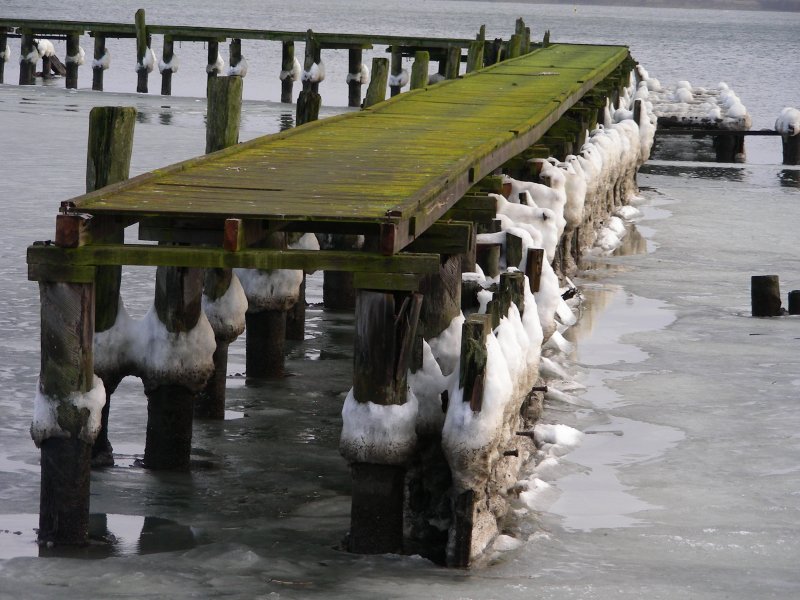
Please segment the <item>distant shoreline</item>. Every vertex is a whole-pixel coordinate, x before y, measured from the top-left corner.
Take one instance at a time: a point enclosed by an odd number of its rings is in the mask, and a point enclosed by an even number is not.
[[[521,3],[544,4],[594,6],[615,6],[627,8],[660,8],[683,9],[730,10],[758,11],[800,12],[800,0],[572,0],[568,2],[557,2],[553,0],[514,0]],[[487,0],[491,2],[506,1],[508,0]]]

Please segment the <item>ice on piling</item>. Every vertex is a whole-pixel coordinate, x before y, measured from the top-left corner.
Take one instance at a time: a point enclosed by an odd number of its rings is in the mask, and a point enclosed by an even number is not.
[[[177,73],[180,64],[180,60],[178,54],[173,54],[171,60],[167,63],[164,62],[163,59],[159,59],[158,66],[159,72],[163,74],[165,71],[169,71],[173,73]]]
[[[225,62],[221,54],[218,53],[216,59],[214,63],[209,63],[206,67],[206,72],[210,74],[211,73],[215,73],[220,76],[224,71],[225,66]]]
[[[37,447],[40,447],[43,441],[50,438],[70,438],[70,433],[63,430],[58,421],[58,407],[62,404],[70,405],[79,410],[85,409],[88,413],[86,421],[79,434],[79,438],[88,444],[94,443],[101,426],[102,409],[106,401],[106,393],[102,380],[94,375],[92,389],[87,392],[72,392],[65,401],[48,397],[42,390],[40,381],[38,381],[34,402],[34,413],[30,429],[31,436]]]
[[[282,70],[278,78],[282,81],[286,80],[287,78],[295,82],[299,81],[302,73],[302,68],[298,59],[294,56],[292,68],[289,70]]]
[[[359,67],[359,73],[348,73],[346,80],[347,83],[356,82],[362,85],[368,84],[370,80],[370,73],[369,69],[365,63],[361,63]]]
[[[751,126],[751,117],[741,100],[727,84],[722,82],[715,87],[694,87],[687,81],[681,81],[673,88],[667,88],[660,91],[651,90],[647,100],[652,103],[653,111],[661,122],[689,126],[711,126],[732,130],[748,130]]]
[[[389,75],[388,82],[389,87],[404,87],[408,84],[409,80],[409,74],[406,69],[402,69],[401,72],[396,75],[393,74]]]
[[[83,48],[79,46],[77,54],[73,55],[66,55],[66,63],[70,63],[77,64],[79,67],[85,63],[85,52]]]
[[[216,339],[220,340],[231,341],[237,338],[245,329],[246,314],[248,303],[246,295],[238,277],[233,274],[228,288],[224,294],[215,300],[211,300],[207,295],[203,294],[202,299],[202,308],[214,332]]]
[[[795,136],[800,134],[800,110],[790,107],[784,107],[781,112],[775,123],[775,128],[781,135],[788,136]]]
[[[325,68],[324,64],[321,60],[319,63],[313,63],[308,71],[303,71],[301,79],[303,82],[318,83],[322,82],[325,78]]]
[[[103,56],[99,59],[93,59],[91,65],[93,69],[99,69],[106,70],[110,67],[111,59],[111,55],[109,50],[105,49]]]

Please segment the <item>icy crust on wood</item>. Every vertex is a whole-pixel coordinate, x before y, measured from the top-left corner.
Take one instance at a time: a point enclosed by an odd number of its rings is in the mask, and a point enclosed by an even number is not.
[[[292,270],[282,269],[267,271],[252,269],[234,269],[234,273],[239,278],[248,302],[250,312],[257,312],[267,310],[289,310],[298,300],[304,273],[300,270]]]
[[[325,68],[324,63],[320,62],[318,63],[313,63],[308,71],[303,71],[301,78],[302,82],[319,83],[325,79]]]
[[[774,129],[784,136],[795,136],[800,134],[800,110],[790,107],[784,107],[776,121]]]
[[[224,72],[225,62],[221,54],[218,53],[216,59],[214,63],[207,64],[206,68],[206,72],[209,74],[214,73],[220,75]]]
[[[346,80],[347,83],[355,82],[363,85],[367,85],[370,80],[370,73],[369,69],[367,65],[361,62],[358,73],[348,73]]]
[[[78,49],[78,53],[74,55],[66,55],[66,63],[73,63],[79,65],[79,66],[85,64],[85,52],[83,48],[79,46]]]
[[[408,84],[410,76],[406,69],[402,69],[400,73],[396,75],[389,75],[388,80],[388,85],[391,87],[404,87]]]
[[[448,376],[455,372],[459,365],[462,328],[465,318],[462,312],[453,319],[449,326],[436,337],[426,341],[429,347],[432,355],[437,362],[443,375]],[[447,388],[443,387],[440,391],[444,391]]]
[[[241,57],[239,64],[229,66],[227,73],[228,76],[234,76],[245,77],[248,71],[248,63],[245,57]]]
[[[49,397],[43,393],[40,382],[37,382],[37,388],[34,403],[34,414],[30,429],[31,436],[37,447],[40,447],[43,441],[50,438],[68,438],[72,435],[63,429],[59,423],[58,413],[60,407],[66,407],[70,406],[80,411],[86,410],[86,417],[79,433],[79,439],[88,444],[92,444],[96,438],[101,426],[101,414],[106,401],[106,392],[102,380],[94,375],[92,389],[86,393],[74,392],[65,400],[61,400]]]
[[[410,372],[408,376],[408,384],[417,400],[418,406],[416,429],[418,435],[430,435],[440,432],[444,423],[445,415],[442,404],[442,393],[448,389],[451,377],[445,376],[431,349],[430,344],[423,340],[423,366],[415,372]],[[464,322],[462,314],[459,322]],[[460,345],[460,336],[456,348]],[[448,347],[448,352],[452,350]],[[456,318],[454,322],[460,319]]]
[[[680,81],[674,87],[664,88],[659,83],[656,89],[651,89],[647,77],[643,77],[640,97],[650,102],[657,117],[666,119],[689,125],[704,125],[733,130],[749,130],[752,123],[749,113],[736,93],[726,83],[721,82],[715,87],[696,87],[687,81]]]
[[[177,73],[179,68],[180,62],[179,58],[177,54],[173,54],[173,55],[170,61],[165,63],[162,58],[158,62],[158,68],[160,73],[164,73],[165,71],[169,71],[173,73]]]
[[[350,462],[392,465],[403,465],[409,460],[416,446],[417,437],[416,430],[418,403],[413,391],[409,389],[406,402],[401,405],[380,405],[370,402],[362,402],[355,400],[352,388],[348,393],[342,412],[343,425],[340,441],[340,453]]]
[[[146,391],[168,384],[179,384],[193,390],[200,390],[214,370],[213,355],[216,348],[215,334],[207,317],[202,312],[194,328],[189,332],[170,333],[158,318],[153,306],[141,320],[133,320],[120,302],[117,318],[112,328],[94,335],[94,372],[101,377],[120,378],[126,375],[139,376],[143,381]]]
[[[302,73],[302,68],[299,60],[295,57],[293,60],[293,66],[291,70],[283,70],[280,72],[279,79],[282,81],[286,80],[287,78],[295,82],[299,81]]]
[[[0,60],[6,63],[10,62],[11,56],[12,56],[10,46],[6,45],[3,51],[4,52],[0,52]]]
[[[93,59],[91,65],[93,69],[99,69],[106,70],[110,67],[111,61],[111,56],[110,52],[107,48],[103,55],[100,59]]]
[[[215,300],[211,300],[204,294],[202,298],[202,307],[217,340],[230,343],[243,333],[246,319],[245,315],[248,308],[248,300],[238,277],[234,273],[227,291],[223,295]]]
[[[152,72],[157,62],[155,52],[151,48],[147,48],[141,62],[137,62],[135,69],[137,72],[145,70],[149,73]]]

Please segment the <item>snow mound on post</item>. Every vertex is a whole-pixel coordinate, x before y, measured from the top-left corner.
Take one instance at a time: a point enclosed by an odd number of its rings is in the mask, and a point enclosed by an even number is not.
[[[58,422],[58,406],[62,403],[58,400],[48,397],[42,392],[41,383],[37,381],[37,388],[34,403],[34,414],[30,429],[31,436],[37,447],[40,447],[43,441],[50,438],[69,438],[70,434],[62,429]],[[100,429],[102,410],[106,401],[106,392],[102,381],[98,376],[93,376],[93,388],[86,393],[78,392],[71,393],[66,402],[79,410],[85,408],[88,412],[88,417],[79,434],[79,438],[87,444],[93,443]]]
[[[251,311],[274,310],[286,310],[299,300],[300,287],[303,279],[303,272],[299,270],[280,269],[268,271],[264,271],[253,269],[234,269],[235,273],[239,279],[246,295]]]
[[[233,341],[245,330],[245,316],[248,306],[247,298],[241,283],[234,273],[227,291],[223,295],[215,300],[210,300],[204,293],[202,297],[202,308],[212,328],[217,339]]]
[[[790,107],[784,107],[775,123],[775,128],[781,135],[788,136],[795,136],[800,134],[800,110]]]
[[[418,402],[412,390],[408,390],[407,401],[401,405],[381,405],[370,402],[360,402],[356,400],[352,388],[348,393],[342,411],[343,426],[340,441],[340,453],[350,462],[356,462],[391,465],[402,465],[410,458],[416,445],[416,426],[418,407]]]

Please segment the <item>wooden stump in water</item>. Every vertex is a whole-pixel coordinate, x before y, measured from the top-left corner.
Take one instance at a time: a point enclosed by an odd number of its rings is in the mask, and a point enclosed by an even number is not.
[[[792,136],[782,135],[783,163],[785,165],[800,165],[800,133]]]
[[[208,80],[207,99],[207,115],[206,154],[237,144],[239,140],[243,86],[242,77],[235,76],[215,77]]]
[[[778,316],[782,314],[779,284],[779,277],[776,275],[751,276],[751,304],[752,316]]]
[[[246,316],[246,374],[248,379],[258,378],[281,377],[284,373],[284,355],[286,332],[287,310],[281,308],[272,310],[263,310],[255,312],[247,311]]]
[[[791,290],[788,295],[788,313],[791,315],[796,315],[800,314],[800,290]]]
[[[388,83],[389,65],[389,60],[385,58],[373,58],[371,76],[365,99],[363,104],[363,108],[367,108],[386,99],[386,87]]]

